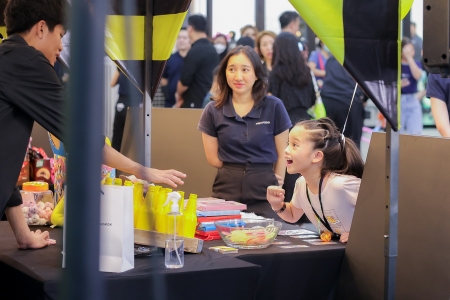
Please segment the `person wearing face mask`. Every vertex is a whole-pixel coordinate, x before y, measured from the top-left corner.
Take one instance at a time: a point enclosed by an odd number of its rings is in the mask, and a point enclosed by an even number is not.
[[[214,38],[213,43],[216,50],[219,56],[220,62],[225,57],[228,51],[228,43],[227,38],[224,34],[218,33]]]
[[[212,44],[208,39],[206,32],[207,28],[207,21],[205,17],[201,15],[191,15],[188,19],[188,25],[187,30],[191,43],[191,47],[184,60],[184,64],[180,79],[177,84],[175,108],[202,108],[203,100],[210,89],[212,85],[212,77],[213,69],[219,64],[219,56],[216,50]]]

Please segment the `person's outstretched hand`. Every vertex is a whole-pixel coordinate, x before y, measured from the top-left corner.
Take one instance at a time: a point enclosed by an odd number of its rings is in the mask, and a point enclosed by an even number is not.
[[[56,243],[56,241],[51,239],[50,240],[49,232],[47,231],[42,232],[39,229],[35,231],[30,231],[30,234],[28,238],[28,242],[24,243],[19,243],[18,246],[21,249],[37,249],[45,247]]]
[[[175,188],[177,184],[181,185],[185,183],[181,179],[187,176],[183,173],[172,169],[170,170],[162,170],[150,168],[145,167],[138,163],[133,161],[119,152],[114,149],[109,145],[105,144],[103,148],[103,156],[104,164],[129,174],[131,174],[138,178],[146,181],[150,183],[163,183],[171,186]]]
[[[186,174],[172,169],[170,170],[162,170],[150,168],[142,168],[141,173],[137,177],[152,183],[161,183],[169,185],[175,188],[179,185],[183,185],[184,181],[180,178],[185,178]]]
[[[345,233],[341,234],[340,238],[340,242],[345,243],[349,242],[348,241],[349,236],[349,232],[343,232]]]

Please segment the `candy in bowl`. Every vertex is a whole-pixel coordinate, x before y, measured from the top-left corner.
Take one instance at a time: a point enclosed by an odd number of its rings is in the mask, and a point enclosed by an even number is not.
[[[281,222],[270,219],[234,219],[230,220],[223,220],[214,222],[221,237],[228,246],[240,249],[260,249],[268,247],[273,242],[282,226]]]

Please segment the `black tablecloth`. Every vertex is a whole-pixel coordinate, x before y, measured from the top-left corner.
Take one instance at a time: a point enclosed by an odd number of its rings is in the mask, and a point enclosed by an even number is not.
[[[272,245],[265,249],[251,250],[240,250],[235,254],[221,254],[207,248],[217,245],[224,245],[222,240],[205,242],[202,254],[185,254],[185,265],[182,269],[172,270],[165,269],[163,256],[160,251],[149,257],[135,258],[135,268],[123,273],[101,273],[105,280],[106,299],[257,299],[332,299],[345,249],[343,244],[315,246],[291,237],[278,236],[277,241],[287,241],[293,244],[308,245],[308,248],[283,249],[276,245]],[[17,299],[57,299],[63,269],[61,269],[62,253],[62,230],[45,228],[50,231],[51,237],[57,239],[57,244],[41,250],[18,250],[11,230],[7,222],[0,222],[0,280],[3,291]],[[301,227],[284,223],[283,229],[292,229]],[[301,226],[314,230],[310,224]],[[0,299],[9,299],[4,297],[0,293]]]
[[[213,252],[203,252],[199,254],[185,254],[185,265],[182,269],[167,270],[164,265],[164,257],[159,250],[153,256],[136,258],[134,269],[121,273],[101,273],[104,278],[106,299],[234,299],[253,299],[261,271],[261,267],[227,256]],[[57,244],[40,250],[18,250],[12,230],[7,222],[0,222],[0,299],[58,299],[60,284],[62,276],[62,229],[58,228],[53,229],[47,228],[50,232],[52,238],[57,239]]]
[[[267,249],[244,250],[240,250],[235,254],[225,254],[231,257],[235,257],[239,259],[262,267],[262,271],[255,297],[256,300],[291,299],[333,299],[339,276],[340,269],[345,250],[345,244],[339,243],[331,245],[312,245],[302,239],[279,235],[274,242],[287,242],[291,244],[271,245]],[[317,231],[311,223],[303,224],[293,224],[283,223],[282,230],[289,229],[298,229],[302,228],[315,232]],[[206,242],[204,246],[204,252],[210,252],[209,247],[226,244],[221,240],[214,241]],[[302,248],[284,249],[279,246],[304,245],[309,247]]]

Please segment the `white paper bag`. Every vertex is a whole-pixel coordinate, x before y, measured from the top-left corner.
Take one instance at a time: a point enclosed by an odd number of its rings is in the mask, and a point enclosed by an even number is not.
[[[100,222],[100,271],[107,272],[123,272],[128,270],[134,268],[134,244],[133,199],[133,187],[125,186],[101,185]]]

